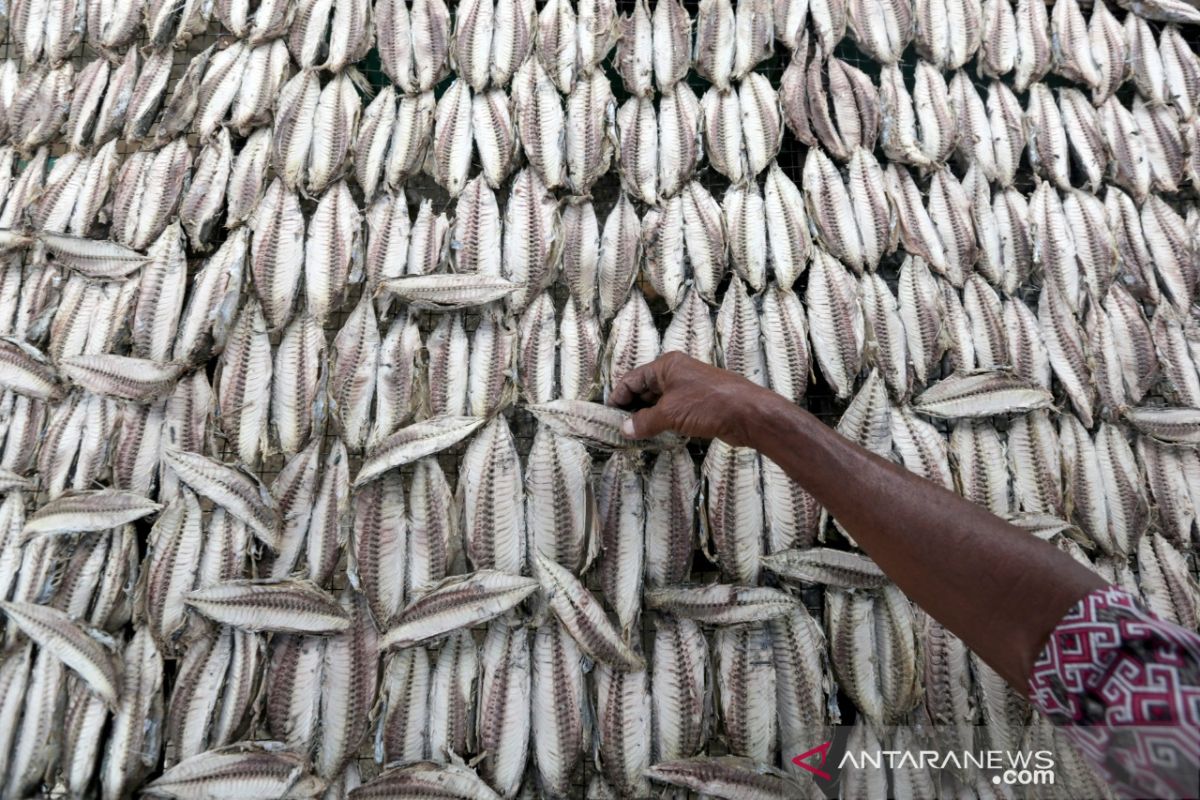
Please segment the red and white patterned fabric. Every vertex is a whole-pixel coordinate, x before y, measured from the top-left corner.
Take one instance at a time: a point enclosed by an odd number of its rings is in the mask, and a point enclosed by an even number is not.
[[[1062,730],[1083,755],[1092,762],[1116,793],[1124,797],[1195,797],[1200,783],[1200,635],[1154,616],[1133,594],[1112,587],[1086,595],[1059,623],[1034,666],[1029,685],[1031,702]]]

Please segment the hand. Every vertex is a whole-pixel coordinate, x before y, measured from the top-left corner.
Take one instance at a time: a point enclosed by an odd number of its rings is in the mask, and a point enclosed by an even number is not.
[[[720,439],[733,446],[751,446],[750,423],[763,407],[762,400],[775,395],[738,374],[711,366],[679,352],[668,352],[654,361],[631,370],[612,388],[608,403],[635,412],[622,429],[628,438],[650,438],[668,430],[688,437]]]

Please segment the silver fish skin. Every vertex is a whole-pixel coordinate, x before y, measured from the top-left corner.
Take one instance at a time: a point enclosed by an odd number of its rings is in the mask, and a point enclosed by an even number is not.
[[[536,556],[550,559],[575,574],[582,572],[593,560],[598,542],[596,537],[594,499],[590,483],[591,459],[582,443],[539,425],[528,459],[525,472],[525,514],[531,548]]]
[[[681,198],[675,197],[663,202],[663,207],[649,209],[642,220],[643,251],[645,255],[644,270],[647,278],[657,294],[665,299],[669,308],[673,310],[679,305],[686,290],[686,264],[684,254],[684,229]]]
[[[374,293],[383,281],[402,277],[406,269],[411,227],[405,192],[401,191],[381,193],[368,207],[365,212],[366,232],[366,242],[364,258],[364,284],[367,291]],[[379,300],[381,310],[387,305],[386,297]]]
[[[561,93],[570,95],[577,75],[579,42],[577,16],[573,4],[564,0],[549,0],[538,14],[538,28],[535,40],[535,53]]]
[[[701,115],[703,127],[705,151],[711,166],[734,183],[740,182],[746,174],[746,168],[740,101],[737,93],[729,89],[723,91],[714,86],[707,90],[701,99]]]
[[[158,759],[161,742],[155,734],[163,719],[163,658],[154,643],[147,628],[137,630],[123,651],[124,670],[119,704],[114,711],[107,752],[101,770],[102,797],[124,797],[139,785]]]
[[[422,92],[431,90],[446,75],[450,45],[450,14],[443,0],[415,0],[412,5],[410,15],[412,46],[412,59],[416,89]]]
[[[281,451],[289,456],[299,451],[308,440],[320,413],[319,385],[325,361],[325,344],[324,331],[312,316],[305,314],[296,317],[285,330],[274,355],[270,386],[270,415],[271,429]]]
[[[1101,80],[1100,68],[1093,56],[1087,23],[1084,18],[1078,2],[1055,3],[1050,16],[1052,48],[1055,72],[1071,81],[1082,84],[1093,91],[1099,87]]]
[[[492,188],[499,188],[513,170],[521,147],[509,97],[502,89],[493,89],[476,95],[472,98],[471,115],[472,133],[485,179]]]
[[[1181,118],[1187,119],[1193,117],[1200,94],[1200,62],[1186,42],[1177,26],[1169,25],[1164,27],[1160,35],[1159,48],[1169,94],[1166,99],[1175,107]]]
[[[393,319],[379,346],[379,371],[376,377],[376,411],[371,432],[370,446],[376,445],[391,434],[414,414],[419,401],[419,375],[421,340],[415,315],[407,315]]]
[[[92,159],[89,168],[84,176],[76,202],[71,214],[68,230],[71,234],[85,236],[91,233],[97,222],[101,209],[108,197],[114,181],[119,163],[116,140],[102,146]]]
[[[193,277],[190,296],[180,318],[174,344],[173,359],[198,364],[223,350],[239,302],[243,275],[245,269],[249,234],[246,229],[241,229],[230,236]]]
[[[433,178],[453,197],[457,197],[465,184],[469,170],[472,150],[472,100],[470,90],[465,82],[460,80],[453,83],[439,100],[435,114],[434,133],[434,146],[432,152]]]
[[[581,0],[578,4],[577,27],[577,63],[579,75],[590,75],[608,55],[616,42],[618,33],[617,5],[613,0]]]
[[[553,299],[549,293],[543,292],[530,304],[520,322],[516,354],[517,374],[521,390],[530,403],[548,402],[558,395],[555,390],[555,365],[557,361],[557,326],[555,318]]]
[[[847,4],[847,22],[858,45],[876,61],[886,64],[898,62],[914,31],[913,9],[911,3],[897,2],[878,3],[858,1]],[[935,33],[918,26],[918,47],[924,50],[923,55],[928,58],[929,36]],[[919,15],[918,20],[925,21]]]
[[[174,215],[182,194],[182,190],[191,166],[191,155],[185,137],[180,137],[157,151],[151,164],[145,173],[145,190],[140,199],[139,217],[135,234],[128,243],[136,249],[142,250],[150,246],[166,228]]]
[[[882,719],[884,702],[879,681],[880,665],[875,654],[877,646],[874,619],[874,603],[870,595],[839,590],[827,590],[825,595],[826,605],[826,627],[829,633],[831,662],[840,684],[855,700],[857,706],[868,719]]]
[[[414,44],[412,36],[412,23],[407,3],[402,0],[386,0],[375,4],[374,11],[375,43],[380,56],[381,68],[393,83],[398,85],[403,93],[414,93],[417,87],[414,69]]]
[[[373,304],[369,296],[363,295],[333,341],[329,371],[329,401],[343,439],[351,451],[361,451],[366,444],[371,425],[370,414],[375,389],[377,366],[381,342]]]
[[[1116,92],[1128,76],[1129,68],[1128,52],[1125,33],[1122,26],[1107,8],[1093,7],[1088,23],[1088,39],[1092,56],[1097,68],[1097,81],[1092,91],[1092,101],[1097,106],[1101,105]]]
[[[1129,292],[1118,283],[1110,287],[1104,306],[1113,335],[1116,353],[1121,365],[1121,372],[1127,397],[1132,404],[1140,403],[1145,394],[1156,379],[1158,371],[1157,357],[1150,328],[1139,304]]]
[[[865,273],[859,282],[864,320],[866,359],[876,367],[894,396],[904,398],[911,388],[908,370],[908,351],[906,333],[896,298],[883,280],[875,273]]]
[[[620,433],[621,424],[629,417],[628,413],[600,403],[561,398],[549,403],[527,406],[528,410],[542,423],[558,433],[579,439],[593,449],[605,451],[619,451],[634,447],[646,449],[657,449],[679,445],[680,439],[672,435],[661,435],[652,439],[633,442]]]
[[[808,70],[805,61],[808,51],[807,29],[803,28],[801,35],[803,40],[797,43],[796,55],[792,58],[780,79],[778,91],[785,123],[794,136],[809,147],[817,143],[810,124],[808,105]]]
[[[331,778],[339,774],[359,751],[370,730],[370,716],[376,705],[378,680],[378,634],[369,616],[365,599],[352,589],[346,589],[339,600],[351,619],[349,628],[331,637],[325,646],[321,692],[321,723],[315,767],[318,774]]]
[[[1143,147],[1150,166],[1153,187],[1159,191],[1169,193],[1177,192],[1184,178],[1186,156],[1183,141],[1174,110],[1165,106],[1150,106],[1138,96],[1133,103],[1134,119],[1143,142]]]
[[[500,0],[496,2],[489,73],[492,84],[498,87],[505,87],[533,51],[536,35],[538,31],[536,6],[533,0]]]
[[[381,282],[379,291],[393,294],[413,308],[443,311],[461,309],[484,305],[507,297],[519,288],[517,284],[505,278],[478,274],[461,275],[441,273],[437,274],[389,279]]]
[[[1075,522],[1093,543],[1107,553],[1116,552],[1116,545],[1111,536],[1101,467],[1094,442],[1078,420],[1071,416],[1060,419],[1059,440],[1063,467],[1064,493],[1068,518]]]
[[[167,445],[163,450],[163,462],[180,480],[201,495],[224,507],[228,512],[245,523],[259,540],[272,549],[278,549],[280,522],[274,501],[260,482],[241,471],[197,453],[181,451]]]
[[[722,574],[735,583],[745,584],[756,579],[764,546],[762,539],[763,501],[760,479],[760,463],[751,451],[723,445],[710,449],[702,467],[701,477],[707,491],[707,502],[702,511],[702,540],[710,542],[715,559],[721,568]]]
[[[288,46],[294,60],[303,70],[318,68],[328,52],[326,33],[333,4],[332,0],[306,0],[296,5],[293,19],[288,31]]]
[[[143,618],[152,633],[159,648],[168,653],[178,653],[178,639],[188,623],[186,596],[196,586],[204,535],[200,506],[194,493],[185,491],[180,493],[162,513],[151,532],[149,542],[150,549],[139,586],[138,617]]]
[[[623,81],[626,91],[636,97],[652,95],[655,46],[654,41],[654,29],[649,8],[645,0],[634,2],[632,14],[622,14],[618,19],[617,32],[617,44],[615,66]]]
[[[898,233],[892,222],[892,213],[887,197],[883,173],[873,155],[863,148],[857,148],[851,156],[848,169],[848,186],[865,268],[872,269],[877,267],[881,259],[895,249]]]
[[[338,181],[326,190],[308,223],[304,257],[306,308],[321,324],[342,304],[348,284],[361,281],[363,255],[361,238],[362,218],[348,186],[344,181]]]
[[[1086,187],[1094,192],[1098,187],[1108,166],[1108,156],[1099,116],[1082,91],[1071,88],[1061,88],[1059,92],[1059,103],[1073,161],[1077,168],[1087,176]]]
[[[538,585],[536,580],[491,570],[479,570],[469,575],[451,576],[442,581],[409,605],[398,618],[396,624],[387,631],[380,644],[381,649],[401,649],[494,619],[516,606],[535,591]]]
[[[722,200],[726,232],[728,237],[730,257],[736,274],[756,293],[761,292],[766,283],[767,261],[767,235],[764,203],[756,183],[746,186],[730,186]]]
[[[321,90],[312,120],[312,126],[303,187],[309,196],[317,196],[347,171],[353,143],[356,137],[361,111],[361,102],[349,74],[341,74],[328,83]]]
[[[262,574],[277,578],[285,578],[292,574],[299,561],[311,515],[311,509],[315,496],[320,462],[319,453],[321,442],[320,438],[312,438],[304,449],[284,462],[282,469],[270,486],[269,495],[278,512],[280,524],[274,550],[264,555]]]
[[[1158,434],[1153,432],[1149,435],[1137,436],[1136,449],[1139,464],[1145,472],[1149,494],[1154,502],[1153,520],[1162,534],[1177,545],[1187,540],[1197,514],[1195,500],[1190,496],[1185,473],[1185,459],[1184,450],[1156,441],[1153,437]]]
[[[566,130],[566,118],[558,91],[538,59],[528,59],[514,77],[511,92],[517,126],[520,132],[521,144],[531,167],[548,188],[554,189],[565,184],[567,165],[565,150]]]
[[[564,400],[589,400],[599,386],[599,371],[601,344],[600,322],[592,315],[579,309],[573,298],[565,307],[560,323],[559,334],[559,395]]]
[[[291,318],[303,268],[304,256],[305,223],[296,194],[285,187],[284,182],[277,178],[271,183],[256,210],[250,224],[253,235],[251,242],[251,269],[256,291],[271,331],[282,329]]]
[[[60,365],[63,376],[75,384],[94,394],[142,403],[152,402],[170,392],[183,373],[184,367],[178,364],[110,354],[69,356],[63,359]]]
[[[535,368],[540,377],[532,378],[544,388],[553,384],[554,350],[553,328],[548,329],[537,318],[537,314],[545,315],[548,305],[542,295],[535,303],[541,309],[523,319],[535,318],[530,324],[534,339],[522,344],[518,342],[518,332],[513,327],[514,321],[494,308],[484,312],[472,337],[466,392],[466,403],[472,413],[482,417],[489,416],[513,404],[517,396],[517,382],[513,380],[514,372],[523,382],[522,372],[527,355],[549,359]]]
[[[420,172],[433,129],[437,103],[431,90],[415,95],[405,95],[399,99],[396,118],[385,171],[387,185],[394,190],[402,189],[405,182]]]
[[[531,725],[531,741],[540,742],[543,746],[534,748],[533,755],[542,789],[549,797],[569,797],[572,791],[572,778],[590,742],[591,731],[587,708],[588,703],[580,652],[573,639],[567,635],[561,625],[552,623],[538,628],[532,644]]]
[[[599,565],[601,587],[608,604],[615,609],[618,621],[627,639],[639,619],[644,570],[645,509],[643,476],[635,461],[625,454],[617,453],[606,463],[597,490],[597,508],[602,555]]]
[[[716,319],[716,327],[719,363],[726,369],[739,373],[753,382],[763,386],[767,385],[767,367],[761,341],[761,332],[757,315],[744,285],[735,277],[726,294]]]
[[[56,535],[95,532],[118,527],[158,512],[163,506],[130,492],[111,490],[90,490],[64,494],[50,501],[28,516],[21,530],[22,542],[35,536],[52,534]]]
[[[540,554],[535,556],[534,571],[559,622],[577,643],[581,651],[593,659],[615,669],[638,670],[646,668],[644,659],[632,650],[608,619],[606,613],[587,588],[567,568]]]
[[[599,283],[599,308],[601,321],[612,317],[623,304],[631,289],[641,257],[641,223],[627,195],[623,194],[605,222],[596,267]]]
[[[308,752],[314,746],[319,717],[325,638],[292,634],[279,634],[272,639],[265,678],[265,721],[272,735],[292,748]],[[231,650],[232,638],[227,628],[221,638],[229,638],[224,649]]]
[[[696,72],[721,90],[728,90],[734,69],[736,52],[736,20],[734,11],[728,0],[705,0],[697,11],[693,61]]]
[[[812,356],[808,341],[808,319],[796,293],[773,283],[764,294],[760,314],[760,326],[763,332],[763,347],[770,388],[797,403],[801,402],[805,396],[812,364]]]
[[[334,11],[330,19],[330,32],[327,57],[321,68],[332,72],[338,73],[364,58],[373,45],[374,33],[372,26],[372,4],[366,0],[345,0],[334,4]]]
[[[18,339],[8,337],[0,339],[0,384],[10,391],[36,399],[58,399],[60,394],[59,380],[54,368],[40,350]]]
[[[1032,385],[1004,370],[980,370],[975,372],[957,373],[943,379],[915,398],[912,405],[916,411],[937,418],[951,419],[988,417],[1008,413],[1022,413],[1049,406],[1051,399],[1049,390]]]
[[[192,174],[192,180],[180,203],[179,215],[193,248],[202,251],[208,249],[208,242],[225,203],[224,199],[233,158],[232,149],[228,132],[223,128],[215,140],[206,145],[197,159]]]
[[[420,205],[417,216],[409,230],[406,274],[415,276],[441,273],[448,256],[450,222],[446,213],[434,213],[431,200],[425,199]]]
[[[383,181],[387,155],[396,119],[396,98],[394,89],[389,85],[379,92],[363,112],[352,152],[355,180],[363,191],[365,201],[369,202],[375,197]]]
[[[1029,0],[1017,0],[1015,8],[1016,32],[1016,56],[1012,87],[1015,92],[1022,92],[1028,89],[1032,83],[1040,80],[1051,68],[1052,52],[1049,30],[1049,18],[1045,5]]]
[[[431,724],[433,715],[430,706],[431,670],[429,653],[423,648],[410,648],[390,656],[386,661],[380,687],[380,701],[379,726],[375,739],[375,751],[389,762],[414,762],[426,757],[426,732]]]
[[[772,639],[765,624],[759,623],[734,628],[718,629],[714,642],[714,654],[718,707],[731,751],[761,763],[773,763],[776,759],[776,717],[771,699],[775,693],[775,676]],[[763,686],[766,695],[758,695],[745,689],[750,685]]]
[[[504,797],[513,797],[519,788],[528,754],[531,724],[530,705],[532,670],[528,631],[524,626],[516,627],[502,621],[490,623],[481,651],[481,676],[479,686],[479,708],[477,726],[479,745],[488,754],[480,763],[480,774]]]
[[[470,631],[462,630],[451,634],[439,650],[437,662],[433,669],[430,690],[430,726],[428,730],[431,758],[438,763],[448,762],[450,752],[475,750],[475,706],[479,676],[479,650]],[[474,781],[481,784],[478,776],[471,775]]]
[[[237,95],[230,112],[230,127],[242,136],[248,135],[261,126],[268,126],[273,118],[275,100],[281,88],[291,74],[291,60],[284,40],[277,39],[267,44],[259,45],[250,51],[247,62],[247,70],[239,86]]]
[[[718,304],[717,290],[728,268],[728,246],[721,207],[708,191],[697,181],[691,181],[682,193],[685,237],[685,250],[692,269],[694,282],[698,291],[705,301],[714,306]]]
[[[1082,275],[1082,291],[1090,297],[1102,300],[1115,279],[1118,266],[1118,251],[1107,221],[1106,211],[1101,201],[1093,195],[1082,191],[1073,191],[1064,198],[1063,210],[1074,243],[1078,268]]]
[[[699,753],[705,745],[712,716],[710,670],[707,644],[698,625],[692,620],[664,617],[656,623],[651,699],[655,722],[652,748],[659,761],[675,757],[685,757]]]
[[[1012,477],[1013,498],[1016,506],[1026,513],[1064,516],[1062,481],[1062,462],[1058,435],[1047,411],[1041,410],[1014,418],[1007,434],[1007,452],[1009,471]]]
[[[993,81],[989,86],[986,104],[988,113],[989,131],[992,137],[992,148],[996,172],[995,180],[1003,186],[1009,187],[1015,177],[1026,142],[1023,120],[1023,112],[1012,90],[1001,81]]]
[[[847,270],[836,259],[819,249],[814,249],[806,298],[810,335],[815,355],[823,376],[831,383],[839,397],[848,399],[854,377],[861,367],[865,336],[864,326],[856,284]]]
[[[658,183],[659,193],[665,197],[672,197],[680,193],[693,174],[703,154],[703,131],[700,104],[691,88],[681,82],[675,84],[665,91],[660,100],[658,119]],[[571,130],[569,126],[567,139],[570,143]]]
[[[457,204],[449,246],[455,272],[464,273],[475,272],[497,276],[502,275],[502,221],[495,195],[482,176],[478,175],[469,181]]]
[[[48,606],[19,602],[1,602],[0,608],[11,621],[43,650],[70,668],[85,681],[89,689],[102,699],[111,710],[117,705],[121,687],[113,657],[100,641],[94,638],[63,611]]]
[[[160,796],[190,796],[189,792],[235,797],[243,796],[249,785],[271,794],[311,797],[321,794],[325,783],[309,772],[309,765],[304,757],[282,749],[241,742],[223,747],[214,748],[182,761],[145,786],[147,793]]]
[[[639,290],[631,293],[625,304],[613,319],[604,359],[606,390],[610,390],[633,368],[648,363],[658,357],[661,347],[661,341],[653,322],[652,316],[643,293]]]
[[[656,205],[658,201],[658,188],[657,184],[659,153],[657,119],[652,101],[647,98],[631,98],[624,103],[617,112],[615,125],[617,136],[616,161],[624,192],[649,205]]]
[[[91,62],[76,74],[66,129],[67,141],[73,150],[82,150],[91,145],[110,74],[111,67],[107,60],[100,58]]]
[[[231,331],[227,345],[221,356],[219,373],[216,378],[217,415],[223,432],[231,442],[240,463],[254,466],[268,444],[268,414],[271,396],[272,360],[270,341],[265,318],[258,303],[247,303]]]
[[[661,337],[661,352],[679,351],[705,363],[714,364],[716,333],[709,308],[696,290],[688,287],[681,302],[673,313],[671,321]]]
[[[568,171],[568,184],[577,195],[586,193],[599,176],[607,172],[616,143],[617,102],[613,100],[612,91],[603,73],[594,72],[589,76],[578,79],[566,100],[566,167]],[[660,125],[671,124],[660,118]],[[653,153],[657,151],[653,148],[648,151]],[[653,116],[653,106],[649,109]]]
[[[411,599],[421,595],[444,578],[451,563],[457,561],[460,548],[458,510],[446,479],[436,459],[424,458],[415,463],[408,496],[408,518],[407,595]]]
[[[982,369],[993,369],[1006,367],[1012,363],[1008,353],[1006,331],[1003,320],[1003,311],[999,297],[980,275],[974,274],[968,277],[963,290],[963,308],[973,334],[974,342],[975,364]]]
[[[848,266],[857,273],[861,273],[864,265],[862,246],[849,193],[835,164],[816,147],[809,151],[804,167],[803,182],[809,219],[821,243],[829,254]]]
[[[503,249],[506,278],[519,287],[508,296],[508,308],[518,312],[523,310],[529,300],[553,281],[561,252],[561,219],[556,200],[535,170],[528,168],[521,171],[514,180],[505,211]]]
[[[271,131],[266,128],[257,128],[248,138],[232,161],[226,188],[225,202],[226,206],[225,227],[233,230],[250,220],[266,188],[267,171],[271,160]]]
[[[1188,273],[1186,266],[1190,244],[1184,239],[1184,233],[1187,229],[1186,222],[1165,202],[1157,196],[1148,197],[1142,208],[1141,221],[1145,244],[1158,278],[1158,283],[1170,304],[1183,313],[1196,293],[1195,282]]]
[[[300,579],[238,579],[189,592],[185,598],[188,605],[217,622],[250,632],[266,631],[321,635],[347,630],[351,624],[350,616],[334,597],[309,581]]]
[[[351,546],[348,556],[348,573],[352,578],[352,584],[365,595],[371,615],[379,629],[386,629],[403,608],[407,578],[405,564],[408,547],[408,528],[403,484],[398,474],[393,473],[366,485],[354,493],[351,503],[353,517],[350,539]],[[384,576],[394,576],[395,580]]]
[[[1124,28],[1129,60],[1130,74],[1141,96],[1151,103],[1157,105],[1163,104],[1166,99],[1163,94],[1165,83],[1164,64],[1152,30],[1146,20],[1136,15],[1125,19]]]
[[[428,416],[434,417],[448,415],[461,416],[466,412],[469,382],[468,370],[463,370],[462,365],[468,363],[470,340],[463,326],[461,313],[452,313],[441,316],[438,323],[426,339],[426,350],[428,354],[427,377],[425,382],[428,386],[427,396],[423,398],[428,405]]]
[[[652,59],[655,83],[660,92],[665,92],[685,77],[691,62],[692,46],[692,21],[690,13],[679,0],[670,0],[655,4],[651,21],[653,50]]]
[[[1098,109],[1103,133],[1111,154],[1112,181],[1132,195],[1135,201],[1142,202],[1150,192],[1152,178],[1151,165],[1141,140],[1136,118],[1115,97],[1111,97]]]
[[[321,97],[321,90],[316,73],[310,70],[301,70],[284,84],[280,91],[275,114],[272,138],[272,162],[277,174],[290,189],[301,188],[305,182],[310,150],[314,137],[316,111]]]
[[[131,325],[132,353],[136,357],[162,362],[169,358],[182,310],[186,283],[187,266],[183,233],[176,222],[166,229],[148,252],[149,262],[142,271],[138,299]]]
[[[980,72],[989,77],[998,78],[1012,71],[1016,62],[1018,47],[1016,20],[1011,0],[984,0],[981,5],[980,57]]]
[[[415,423],[400,429],[375,444],[366,454],[361,468],[353,483],[356,488],[374,480],[388,470],[417,460],[440,451],[467,437],[482,425],[484,420],[474,417],[441,417]]]
[[[595,682],[595,706],[597,714],[598,759],[601,771],[607,781],[616,787],[616,796],[646,796],[651,791],[645,773],[650,764],[652,737],[652,704],[646,671],[632,672],[617,672],[601,664],[597,670]]]
[[[1038,318],[1054,373],[1066,391],[1081,421],[1087,426],[1092,423],[1095,399],[1094,387],[1091,378],[1090,358],[1078,322],[1065,303],[1052,291],[1045,291],[1039,299]]]

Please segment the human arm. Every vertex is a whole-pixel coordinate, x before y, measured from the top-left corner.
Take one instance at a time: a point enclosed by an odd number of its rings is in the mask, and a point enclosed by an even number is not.
[[[737,375],[677,353],[671,353],[631,371],[612,389],[610,403],[636,410],[626,435],[646,439],[668,429],[697,438],[718,438],[734,446],[752,447],[771,459],[827,509],[905,594],[960,638],[988,664],[1024,694],[1034,662],[1055,626],[1083,596],[1106,585],[1101,578],[1052,546],[1020,530],[982,508],[855,445],[788,400]]]

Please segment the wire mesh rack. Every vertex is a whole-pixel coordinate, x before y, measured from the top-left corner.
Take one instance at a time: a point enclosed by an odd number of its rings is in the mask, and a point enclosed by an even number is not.
[[[167,96],[194,56],[209,47],[222,47],[230,37],[214,18],[203,34],[193,38],[186,48],[174,50]],[[829,425],[835,424],[845,406],[816,371],[809,382],[805,403],[809,410]],[[453,213],[455,202],[432,179],[422,175],[405,184],[405,195],[411,214],[423,200],[431,200],[435,213]],[[798,186],[808,148],[785,129],[776,161]],[[615,169],[611,169],[594,186],[590,196],[601,224],[620,197],[621,188]],[[532,415],[517,406],[506,411],[522,459],[528,455],[536,428]],[[880,66],[860,51],[848,34],[835,49],[834,55],[878,81]],[[342,304],[325,323],[327,344],[331,344],[359,297],[359,289],[353,287]],[[374,49],[356,67],[376,91],[389,83]],[[790,55],[777,44],[774,55],[756,68],[777,87]],[[465,445],[457,445],[437,457],[454,490]],[[729,181],[714,170],[704,167],[696,178],[719,200],[729,186]],[[647,284],[642,284],[660,334],[670,321],[670,311]],[[280,472],[285,460],[280,454],[267,455],[256,472],[268,486]],[[894,290],[903,253],[889,255],[877,270]],[[693,575],[702,580],[715,573],[715,567],[699,548],[694,554]],[[627,98],[610,56],[604,65],[618,104]],[[369,741],[358,763],[364,779],[379,771]],[[818,618],[823,609],[823,594],[818,588],[802,592],[802,599]],[[78,47],[71,60],[77,71],[98,56],[86,43]],[[218,436],[213,439],[213,453],[229,463],[237,460],[232,447]],[[577,783],[580,797],[596,769],[587,758]],[[560,281],[552,288],[557,312],[561,314],[568,294]],[[654,613],[648,613],[643,621],[644,648],[651,648]],[[419,326],[424,339],[438,320],[435,313],[422,313]],[[15,58],[17,46],[6,36],[0,42],[0,58]],[[693,70],[687,79],[699,97],[709,86]],[[189,278],[202,265],[207,253],[189,253]],[[917,60],[910,47],[901,66],[909,78]],[[478,314],[468,312],[463,314],[465,330],[472,334],[478,323]],[[970,63],[963,68],[979,87],[988,86]],[[843,698],[840,704],[845,721],[853,720],[853,706]],[[1188,28],[1186,40],[1195,48],[1200,41],[1200,32]],[[213,250],[225,240],[224,227],[218,227],[212,241]],[[629,14],[633,9],[633,0],[618,0],[619,11]],[[201,149],[201,142],[193,136],[188,139],[194,155]],[[1036,287],[1022,294],[1025,302],[1036,301]],[[61,142],[50,149],[52,158],[66,151]],[[357,470],[361,456],[351,454],[351,475]],[[123,155],[138,148],[123,142],[117,148]],[[1128,102],[1133,88],[1127,84],[1122,90],[1121,100]],[[1031,188],[1032,178],[1022,169],[1025,185],[1017,185],[1024,190]],[[497,200],[503,209],[507,191],[503,189],[497,191]],[[439,97],[451,80],[447,77],[434,91]],[[807,276],[802,274],[796,290],[803,293]],[[1045,79],[1052,87],[1062,82],[1052,74]],[[304,212],[310,214],[315,203],[304,199]],[[685,4],[694,17],[698,3],[690,1]],[[330,441],[336,434],[329,425],[323,435]],[[344,563],[337,573],[343,583],[345,579]],[[698,460],[703,450],[693,446],[693,454]],[[211,380],[216,361],[207,366]],[[145,45],[144,32],[138,46]],[[279,342],[277,333],[271,343]]]

